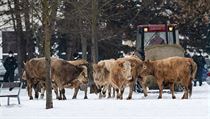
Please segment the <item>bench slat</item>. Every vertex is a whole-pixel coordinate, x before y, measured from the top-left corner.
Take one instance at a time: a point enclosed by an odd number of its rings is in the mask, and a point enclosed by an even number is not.
[[[19,95],[0,95],[0,97],[17,97]]]
[[[2,82],[1,84],[4,86],[1,88],[9,88],[16,87],[20,87],[21,82],[20,84],[20,82]]]
[[[12,97],[16,97],[18,100],[18,104],[20,104],[20,98],[19,97],[20,91],[22,87],[23,83],[21,82],[2,82],[1,84],[0,82],[1,87],[0,88],[0,97],[8,97],[8,102],[7,103],[9,106],[9,98]],[[1,92],[3,88],[14,88],[17,87],[19,88],[17,94],[2,94],[1,96]]]

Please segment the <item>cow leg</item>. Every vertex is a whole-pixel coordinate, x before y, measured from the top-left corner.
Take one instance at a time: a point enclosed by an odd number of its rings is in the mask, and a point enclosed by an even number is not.
[[[61,100],[66,100],[65,93],[65,89],[63,88],[58,91],[60,91],[60,95],[58,99]]]
[[[84,92],[85,94],[84,99],[88,99],[87,94],[87,84],[85,87],[85,91]]]
[[[35,94],[35,98],[38,99],[39,95],[39,91],[38,93],[37,89],[34,88]]]
[[[60,100],[62,100],[62,91],[59,87],[59,91],[58,98]]]
[[[109,84],[108,91],[108,98],[111,98],[111,86]]]
[[[115,95],[115,88],[113,86],[112,90],[113,88],[113,94],[112,96],[114,99]]]
[[[56,94],[56,99],[59,99],[58,90],[58,86],[54,83],[52,83],[52,86],[54,90],[55,96]]]
[[[147,91],[146,80],[145,82],[141,81],[140,80],[140,84],[143,89],[144,96],[147,97],[148,95]]]
[[[64,87],[61,92],[62,92],[62,98],[63,96],[62,100],[66,100],[65,91]]]
[[[182,99],[188,99],[188,87],[186,86],[184,86],[184,93],[182,97]]]
[[[45,98],[44,97],[44,94],[46,90],[46,87],[44,82],[42,82],[40,83],[41,93],[41,99]]]
[[[28,95],[30,100],[33,100],[32,91],[32,83],[28,81],[27,84]]]
[[[39,83],[37,83],[33,85],[33,88],[35,92],[35,98],[38,99],[39,95]]]
[[[117,99],[120,99],[120,93],[119,95],[120,92],[118,88],[116,89],[117,95]]]
[[[174,83],[170,83],[170,88],[172,96],[172,99],[176,99],[176,97],[174,93]]]
[[[72,99],[76,99],[79,89],[79,87],[76,87],[74,90],[74,94],[72,98]]]
[[[127,98],[127,100],[133,99],[132,98],[132,96],[134,88],[134,84],[133,83],[129,85],[129,94]]]
[[[124,88],[121,88],[120,93],[120,98],[122,101],[123,98]]]
[[[162,92],[163,88],[162,81],[157,81],[159,89],[159,94],[158,99],[161,99],[162,97]]]
[[[100,86],[99,89],[99,98],[100,100],[103,96],[102,95],[102,86]]]
[[[105,99],[106,95],[106,92],[109,87],[107,86],[103,86],[102,93],[102,95]]]
[[[59,89],[54,89],[54,93],[56,94],[56,99],[59,99],[58,90]]]
[[[43,99],[44,98],[45,88],[46,87],[42,87],[41,90],[41,99]]]

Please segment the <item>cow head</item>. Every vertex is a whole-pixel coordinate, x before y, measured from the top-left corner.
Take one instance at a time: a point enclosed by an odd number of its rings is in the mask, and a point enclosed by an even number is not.
[[[22,77],[20,77],[24,80],[27,80],[26,76],[26,72],[24,71],[23,70]]]
[[[118,66],[121,71],[120,72],[124,78],[128,79],[126,80],[131,80],[132,78],[131,65],[132,64],[128,61],[122,60],[118,60],[120,61],[116,61],[117,68]]]
[[[148,59],[148,61],[144,61],[142,67],[140,71],[140,74],[142,77],[150,75],[153,75],[154,71],[153,65],[151,60],[150,62]]]
[[[98,64],[93,64],[93,74],[94,82],[95,82],[97,87],[99,88],[99,85],[103,85],[104,81],[105,83],[104,79],[106,79],[106,78],[109,73],[109,72],[105,66],[105,62]]]

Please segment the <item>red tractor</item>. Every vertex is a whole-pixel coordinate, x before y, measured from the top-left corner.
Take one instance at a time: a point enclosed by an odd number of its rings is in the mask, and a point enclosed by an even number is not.
[[[137,28],[137,32],[136,49],[137,51],[144,52],[145,54],[145,59],[155,60],[164,58],[172,56],[184,56],[184,50],[179,44],[179,34],[177,29],[176,28],[176,24],[150,24],[148,25],[139,25]]]

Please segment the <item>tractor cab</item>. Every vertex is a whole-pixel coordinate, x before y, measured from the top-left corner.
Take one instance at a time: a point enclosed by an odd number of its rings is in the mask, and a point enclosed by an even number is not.
[[[153,60],[160,59],[172,56],[182,56],[184,55],[184,51],[182,47],[179,44],[179,37],[178,31],[176,28],[176,24],[150,24],[148,25],[140,25],[137,27],[137,31],[136,50],[138,51],[145,52],[145,59],[151,59]],[[159,53],[157,52],[161,52],[161,54]],[[167,53],[168,52],[170,53]]]

